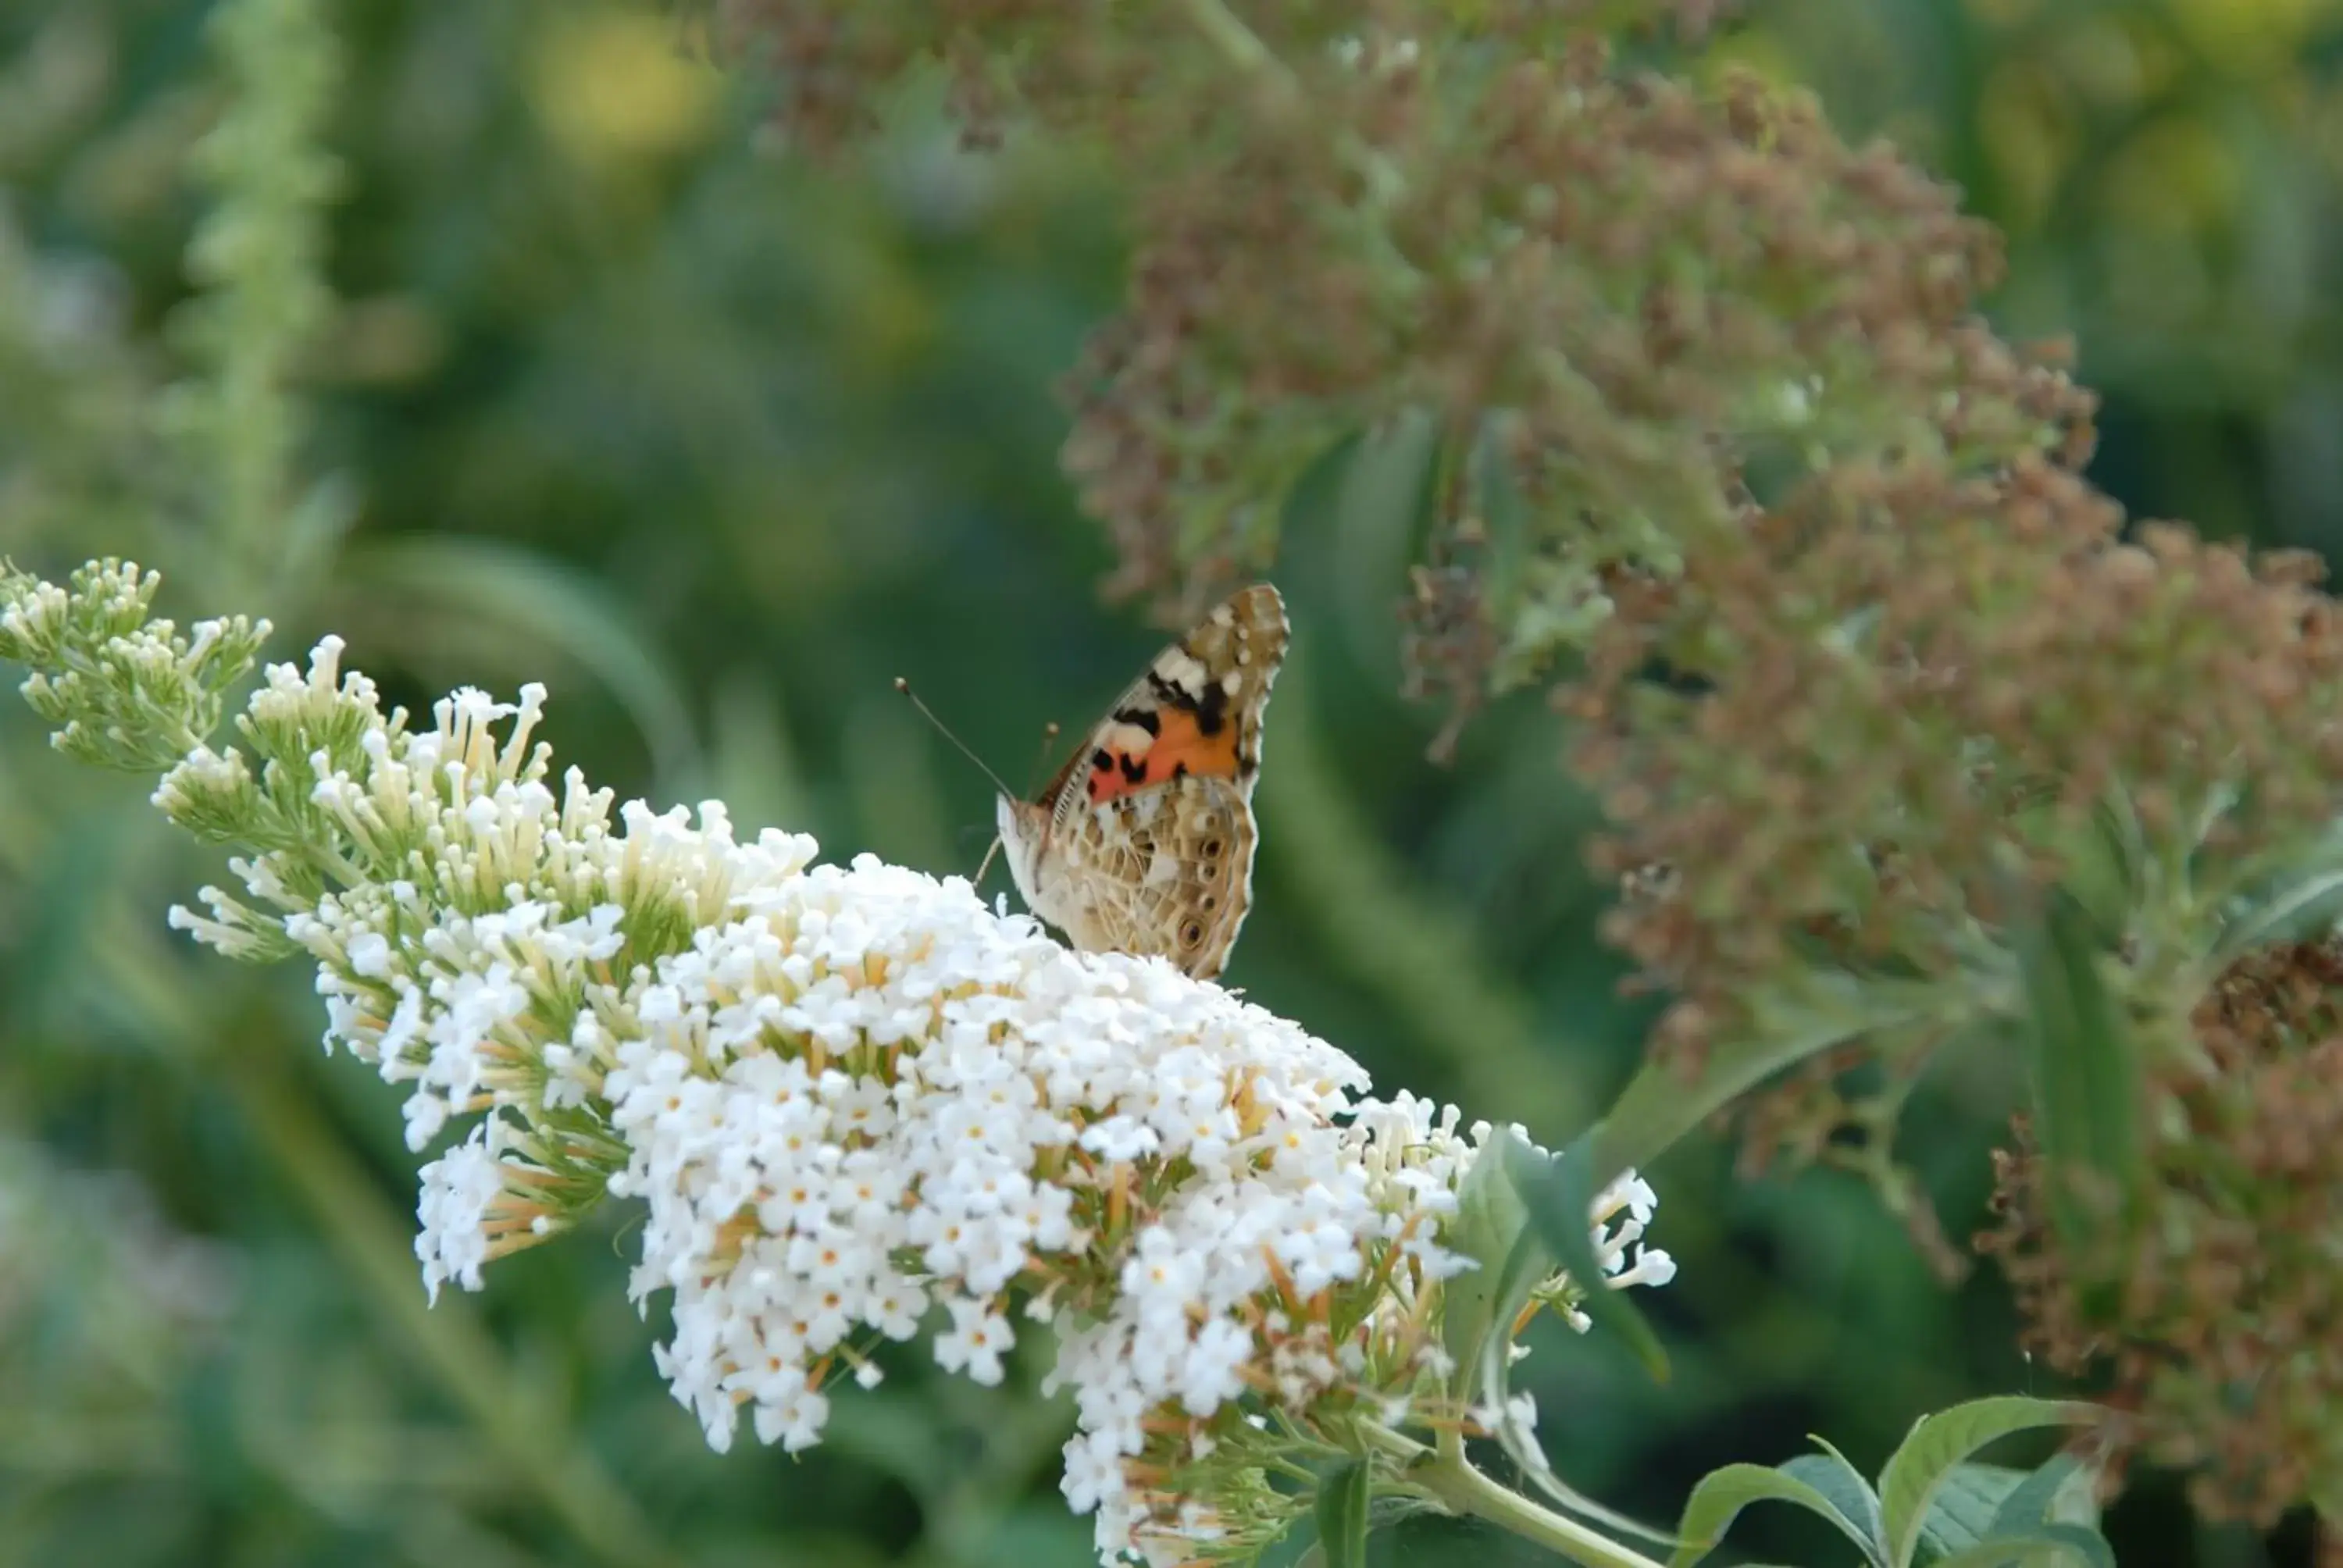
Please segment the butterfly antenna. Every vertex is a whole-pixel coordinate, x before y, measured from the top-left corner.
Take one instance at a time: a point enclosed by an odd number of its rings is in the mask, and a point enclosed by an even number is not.
[[[942,736],[995,785],[1001,794],[1016,799],[1016,793],[970,749],[947,726],[942,722],[913,690],[906,678],[898,677],[893,685]]]
[[[971,881],[971,887],[980,888],[987,871],[1002,844],[1001,838],[996,833]]]

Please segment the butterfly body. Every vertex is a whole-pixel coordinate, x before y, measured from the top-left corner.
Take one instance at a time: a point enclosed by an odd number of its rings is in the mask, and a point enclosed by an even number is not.
[[[1262,712],[1290,637],[1282,599],[1273,588],[1259,584],[1232,595],[1161,654],[1112,707],[1034,802],[1001,796],[996,815],[1012,878],[1029,910],[1061,930],[1076,949],[1162,956],[1192,975],[1210,979],[1222,969],[1249,908],[1251,871],[1258,836],[1251,803],[1260,762]]]

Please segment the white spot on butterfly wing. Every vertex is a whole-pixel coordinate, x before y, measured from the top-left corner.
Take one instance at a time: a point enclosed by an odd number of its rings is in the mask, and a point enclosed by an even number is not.
[[[1159,663],[1156,672],[1161,678],[1184,691],[1192,693],[1201,689],[1208,680],[1209,671],[1202,662],[1182,649],[1175,648],[1167,651]]]
[[[1143,757],[1156,738],[1149,731],[1139,725],[1117,722],[1110,725],[1101,733],[1100,743],[1106,749],[1135,757]]]

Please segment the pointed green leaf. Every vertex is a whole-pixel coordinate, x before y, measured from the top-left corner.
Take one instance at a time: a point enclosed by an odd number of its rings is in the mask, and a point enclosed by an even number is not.
[[[1777,1469],[1747,1463],[1728,1465],[1704,1477],[1694,1489],[1677,1528],[1682,1543],[1670,1560],[1671,1568],[1686,1568],[1715,1547],[1740,1512],[1752,1503],[1767,1501],[1790,1502],[1827,1520],[1855,1543],[1868,1563],[1878,1563],[1878,1549],[1868,1534],[1845,1516],[1828,1496],[1806,1482]]]
[[[1666,1357],[1655,1333],[1621,1292],[1611,1290],[1594,1244],[1592,1212],[1597,1190],[1592,1179],[1594,1155],[1591,1139],[1584,1136],[1557,1155],[1546,1155],[1516,1138],[1504,1143],[1503,1158],[1540,1240],[1584,1292],[1580,1306],[1597,1325],[1619,1335],[1655,1381],[1665,1382],[1669,1375]]]
[[[2343,916],[2343,824],[2331,824],[2308,843],[2287,843],[2271,857],[2275,863],[2246,876],[2240,896],[2226,906],[2228,915],[2207,960],[2216,969],[2252,950],[2285,942],[2315,940],[2333,931]]]
[[[1933,1568],[2117,1568],[2112,1548],[2099,1532],[2075,1524],[2049,1523],[2013,1536],[1990,1538],[1936,1562]]]
[[[2115,790],[2095,806],[2087,830],[2058,836],[2066,887],[2101,928],[2121,930],[2142,900],[2151,895],[2141,879],[2153,867],[2152,852],[2128,795]],[[2063,808],[2051,799],[2032,809],[2047,823],[2059,822]]]
[[[1326,1473],[1320,1482],[1314,1511],[1319,1540],[1327,1568],[1364,1568],[1372,1486],[1371,1466],[1363,1460],[1353,1460]]]
[[[2002,1396],[1974,1401],[1919,1420],[1883,1471],[1878,1487],[1890,1568],[1908,1568],[1917,1549],[1921,1529],[1936,1496],[1968,1455],[2001,1437],[2043,1426],[2091,1424],[2102,1417],[2100,1407],[2084,1402],[2050,1401],[2020,1396]]]
[[[1544,1272],[1543,1254],[1523,1253],[1519,1247],[1528,1225],[1526,1210],[1500,1157],[1475,1160],[1459,1190],[1457,1210],[1443,1228],[1441,1241],[1452,1251],[1473,1261],[1477,1266],[1446,1281],[1443,1295],[1443,1347],[1464,1379],[1476,1377],[1490,1334],[1506,1330]],[[1460,1392],[1470,1391],[1469,1382],[1460,1385]]]
[[[1552,1261],[1533,1229],[1524,1222],[1512,1250],[1499,1270],[1492,1303],[1493,1324],[1482,1339],[1476,1361],[1458,1367],[1456,1373],[1466,1399],[1497,1413],[1495,1436],[1506,1452],[1530,1474],[1543,1476],[1550,1469],[1534,1432],[1523,1432],[1508,1419],[1513,1321],[1529,1301],[1531,1293],[1551,1271]]]
[[[1413,558],[1419,522],[1426,515],[1440,444],[1439,426],[1431,414],[1422,408],[1408,408],[1381,427],[1361,433],[1342,473],[1336,505],[1345,549],[1358,548],[1381,556],[1404,540],[1407,558]]]
[[[2003,1501],[1986,1532],[1987,1536],[2020,1533],[2043,1524],[2056,1523],[2097,1526],[2099,1508],[2094,1493],[2095,1471],[2073,1452],[2062,1452],[2031,1473]]]
[[[1674,1062],[1645,1061],[1591,1135],[1594,1152],[1588,1178],[1596,1191],[1631,1168],[1642,1168],[1737,1097],[1777,1072],[1858,1036],[1939,1016],[1945,999],[1926,984],[1887,983],[1841,973],[1815,972],[1801,975],[1795,983],[1752,999],[1755,1029],[1747,1037],[1716,1041],[1707,1052],[1696,1077],[1688,1081]]]
[[[2009,1497],[2028,1477],[2028,1472],[2012,1467],[1963,1462],[1949,1471],[1923,1519],[1916,1562],[1926,1564],[1956,1554],[1987,1538],[1999,1510]]]
[[[1520,487],[1509,452],[1501,417],[1483,419],[1472,443],[1468,473],[1476,512],[1487,531],[1486,592],[1502,617],[1509,618],[1516,612],[1517,600],[1532,553],[1530,507]]]
[[[2036,1128],[2051,1173],[2053,1221],[2072,1253],[2097,1272],[2114,1272],[2120,1265],[2103,1257],[2107,1216],[2097,1201],[2101,1194],[2118,1201],[2137,1189],[2140,1162],[2140,1060],[2117,998],[2109,994],[2100,965],[2103,950],[2089,915],[2069,893],[2055,889],[2041,922],[2021,955],[2028,1025],[2034,1045]]]
[[[1874,1543],[1869,1554],[1875,1562],[1884,1558],[1885,1550],[1879,1502],[1868,1481],[1834,1447],[1816,1436],[1813,1439],[1825,1450],[1825,1453],[1796,1456],[1778,1467],[1781,1473],[1806,1483],[1828,1500],[1850,1529]]]
[[[1578,1493],[1555,1476],[1533,1430],[1510,1419],[1513,1323],[1556,1264],[1528,1216],[1507,1170],[1510,1161],[1502,1151],[1474,1162],[1450,1227],[1475,1250],[1469,1254],[1483,1260],[1507,1241],[1497,1261],[1448,1281],[1443,1335],[1458,1360],[1453,1386],[1459,1397],[1497,1413],[1493,1436],[1547,1497],[1575,1516],[1630,1535],[1672,1544],[1673,1538]],[[1544,1157],[1513,1134],[1503,1148],[1543,1163]],[[1452,1288],[1469,1282],[1463,1303]],[[1473,1345],[1469,1359],[1462,1346]]]

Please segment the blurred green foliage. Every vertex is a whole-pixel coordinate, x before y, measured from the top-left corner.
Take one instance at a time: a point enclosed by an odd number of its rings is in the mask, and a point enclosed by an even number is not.
[[[307,397],[287,519],[186,457],[185,384],[217,365],[217,337],[188,316],[190,236],[230,174],[187,157],[236,80],[196,0],[15,0],[0,21],[0,550],[50,577],[101,551],[162,568],[169,614],[266,613],[287,658],[327,630],[410,706],[457,684],[551,683],[550,739],[598,781],[662,802],[720,795],[745,828],[774,821],[932,871],[972,871],[990,831],[989,789],[888,689],[900,673],[1005,773],[1020,772],[1048,719],[1080,725],[1157,641],[1094,591],[1110,555],[1058,477],[1052,382],[1120,287],[1115,184],[1021,137],[994,158],[968,156],[919,104],[860,169],[810,167],[761,134],[755,75],[718,69],[670,15],[591,0],[469,6],[358,0],[327,8],[344,61],[325,108],[342,195],[329,214],[324,324],[280,345]],[[1081,1563],[1089,1552],[1053,1484],[1070,1412],[1038,1399],[1038,1354],[1007,1392],[900,1368],[880,1393],[840,1398],[827,1442],[800,1461],[753,1447],[715,1457],[654,1378],[613,1230],[500,1264],[484,1294],[425,1309],[408,1247],[414,1169],[389,1092],[314,1050],[321,1016],[298,970],[246,974],[170,936],[161,913],[220,869],[168,837],[139,785],[68,766],[16,703],[0,705],[0,1563]],[[2082,376],[2109,396],[2097,477],[2137,511],[2331,553],[2343,542],[2343,297],[2333,290],[2343,168],[2343,4],[2308,0],[1775,0],[1718,51],[1815,86],[1847,129],[1893,134],[2012,234],[2006,329],[2079,334]],[[1261,900],[1230,978],[1402,1085],[1566,1140],[1629,1071],[1643,1013],[1617,998],[1576,848],[1590,812],[1559,772],[1560,722],[1524,697],[1496,707],[1443,769],[1423,759],[1440,717],[1400,703],[1393,613],[1409,540],[1318,476],[1301,487],[1280,576],[1298,628],[1263,777]],[[1943,1290],[1867,1190],[1830,1173],[1751,1183],[1695,1147],[1663,1163],[1658,1236],[1684,1270],[1651,1303],[1677,1372],[1654,1389],[1615,1345],[1549,1340],[1530,1366],[1557,1470],[1615,1506],[1666,1518],[1708,1467],[1788,1458],[1816,1431],[1870,1467],[1917,1414],[1979,1392],[2037,1391],[1987,1278]],[[2009,1079],[1939,1081],[1908,1151],[1956,1237],[1976,1228]],[[2125,1561],[2254,1563],[2272,1548],[2235,1534],[2190,1534],[2173,1493],[2147,1484],[2110,1521]],[[1372,1561],[1528,1563],[1530,1547],[1436,1520],[1375,1537]],[[1829,1537],[1753,1518],[1737,1548],[1823,1561]]]

